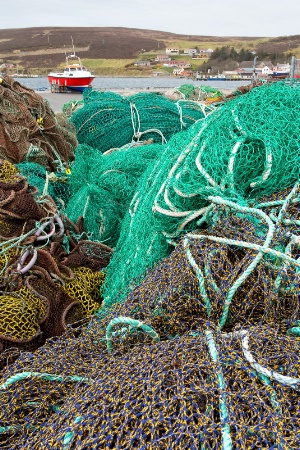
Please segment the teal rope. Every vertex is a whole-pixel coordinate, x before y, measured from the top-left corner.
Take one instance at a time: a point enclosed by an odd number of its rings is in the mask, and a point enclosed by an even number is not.
[[[43,380],[51,381],[66,382],[77,382],[75,383],[83,382],[87,382],[91,381],[87,378],[78,376],[62,376],[53,374],[34,372],[21,372],[23,373],[18,373],[12,376],[5,381],[0,387],[0,391],[4,391],[10,386],[16,383],[16,382],[31,378],[39,378]]]
[[[198,279],[199,290],[205,304],[207,312],[208,317],[210,317],[211,313],[211,303],[209,298],[206,292],[204,281],[204,276],[200,268],[197,264],[192,255],[189,246],[189,239],[186,237],[183,242],[184,247],[186,251],[186,256],[196,275]]]
[[[292,198],[296,193],[299,187],[299,181],[297,181],[289,194],[284,201],[284,202],[278,216],[277,220],[276,225],[279,225],[283,217],[284,213],[285,213]]]
[[[107,327],[106,332],[107,349],[109,353],[112,351],[112,345],[113,327],[118,324],[126,324],[133,328],[134,329],[139,328],[145,332],[156,342],[160,341],[160,337],[159,336],[151,327],[143,323],[138,320],[133,319],[129,317],[124,317],[120,316],[122,317],[118,317],[111,320]],[[124,331],[128,331],[127,329]]]
[[[300,336],[300,327],[293,327],[287,330],[287,334],[291,334],[293,335]]]
[[[209,196],[208,199],[214,203],[230,207],[239,211],[243,213],[248,213],[260,216],[261,218],[265,220],[269,227],[265,242],[262,247],[264,249],[268,248],[271,242],[274,233],[275,227],[271,219],[264,212],[257,209],[241,206],[231,201],[225,200],[220,197]],[[223,313],[219,324],[221,328],[225,325],[228,315],[230,306],[234,295],[239,287],[253,271],[263,257],[261,250],[252,262],[244,272],[235,282],[229,291],[223,307]]]
[[[232,450],[232,442],[230,434],[230,427],[228,423],[228,413],[226,397],[226,387],[225,382],[221,368],[219,364],[219,357],[215,342],[213,336],[212,332],[209,330],[205,330],[204,333],[206,336],[208,346],[210,355],[214,363],[218,363],[218,367],[216,367],[216,373],[218,381],[219,394],[220,414],[220,420],[222,427],[222,450]]]
[[[74,432],[70,429],[70,430],[66,432],[64,437],[63,444],[63,450],[67,450],[69,448],[74,436]],[[84,418],[84,416],[79,416],[75,418],[74,423],[75,424],[77,424],[81,422]]]

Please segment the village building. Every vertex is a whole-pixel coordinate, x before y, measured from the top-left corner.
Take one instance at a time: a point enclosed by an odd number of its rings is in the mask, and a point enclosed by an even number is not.
[[[156,55],[155,61],[157,62],[161,62],[162,63],[170,61],[171,59],[168,55],[164,54],[158,54],[160,55]]]
[[[134,64],[134,66],[143,67],[147,67],[151,66],[151,65],[150,61],[146,60],[138,60],[140,61],[135,61]]]
[[[189,61],[181,60],[172,60],[165,64],[164,65],[164,66],[169,67],[176,67],[180,68],[187,69],[191,67],[191,65]]]
[[[184,52],[183,53],[188,55],[192,55],[191,56],[196,54],[197,52],[197,50],[195,49],[184,49]]]
[[[212,54],[208,53],[202,51],[201,53],[193,54],[192,59],[209,59],[211,55]]]
[[[166,48],[166,51],[165,51],[167,55],[179,55],[179,48]]]

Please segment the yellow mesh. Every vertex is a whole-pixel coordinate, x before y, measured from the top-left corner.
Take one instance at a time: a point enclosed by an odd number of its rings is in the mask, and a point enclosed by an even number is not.
[[[19,172],[16,166],[14,165],[10,162],[6,160],[5,159],[1,165],[0,163],[0,180],[8,182],[6,181],[12,182],[21,180],[20,179],[20,178],[15,176],[19,173]]]
[[[105,275],[101,272],[94,272],[90,269],[86,267],[80,267],[72,269],[75,275],[73,280],[65,283],[63,287],[64,291],[72,298],[80,303],[82,310],[83,317],[91,316],[95,311],[99,309],[101,301],[99,291],[100,293],[100,288],[104,281]]]
[[[16,253],[17,249],[15,248],[10,248],[12,249],[5,250],[5,252],[1,254],[0,255],[0,278],[2,274],[3,275],[2,271],[5,269],[8,263],[11,259]],[[7,224],[3,221],[0,220],[0,230],[2,230],[3,229],[2,226],[8,225],[4,228],[6,231],[6,229],[9,230],[10,229],[9,224]],[[5,247],[1,247],[1,251],[3,251]]]
[[[15,339],[28,339],[35,335],[39,330],[39,323],[42,317],[44,317],[46,312],[46,302],[31,293],[25,285],[19,291],[8,293],[0,297],[0,334]]]

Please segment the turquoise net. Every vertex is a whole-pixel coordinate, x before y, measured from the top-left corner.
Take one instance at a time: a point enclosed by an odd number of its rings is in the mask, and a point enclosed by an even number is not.
[[[205,117],[209,108],[202,104],[190,101],[180,100],[175,102],[157,93],[141,93],[124,98],[115,93],[90,91],[84,100],[84,106],[76,110],[70,118],[70,122],[76,127],[78,143],[89,145],[103,152],[113,148],[118,148],[133,141],[153,139],[154,143],[165,143],[173,135],[182,130],[186,129],[198,120]]]
[[[104,291],[106,305],[123,300],[126,295],[151,267],[171,251],[170,240],[181,235],[185,232],[197,228],[197,222],[206,221],[206,214],[210,212],[211,198],[217,197],[246,206],[256,201],[264,195],[279,191],[294,184],[298,180],[300,173],[299,157],[300,144],[299,140],[300,120],[300,91],[298,86],[283,82],[279,82],[255,88],[247,94],[230,101],[217,109],[206,118],[197,122],[187,132],[176,134],[169,142],[160,159],[147,171],[141,179],[129,210],[122,225],[120,237],[114,256],[108,268]]]
[[[104,242],[111,247],[115,246],[118,240],[122,223],[139,181],[144,172],[162,153],[164,146],[159,144],[138,145],[132,144],[120,149],[116,149],[109,154],[104,155],[98,150],[86,145],[79,145],[76,150],[76,156],[70,177],[71,196],[66,209],[67,216],[76,223],[79,217],[83,217],[85,229],[88,233],[90,239]]]

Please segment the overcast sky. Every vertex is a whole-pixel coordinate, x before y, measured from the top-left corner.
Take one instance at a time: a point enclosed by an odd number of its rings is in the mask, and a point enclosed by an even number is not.
[[[283,36],[300,34],[300,0],[294,0],[198,0],[38,0],[15,0],[9,1],[1,0],[0,17],[0,29],[55,26],[110,27],[122,27],[147,29],[192,35],[231,36],[259,36],[266,37]]]

